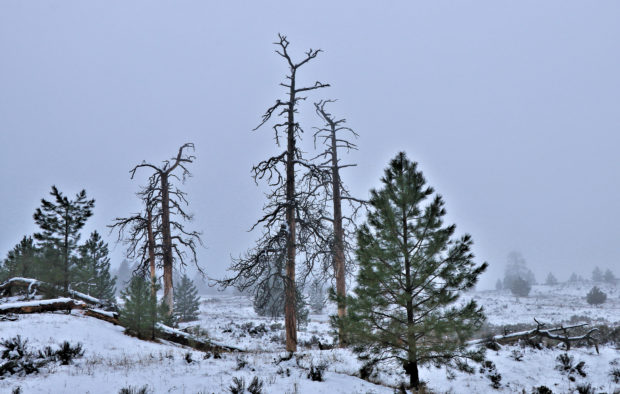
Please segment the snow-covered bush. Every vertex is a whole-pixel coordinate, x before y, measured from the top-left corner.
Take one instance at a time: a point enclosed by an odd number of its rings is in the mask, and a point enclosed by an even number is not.
[[[586,377],[587,375],[584,369],[585,367],[585,363],[583,360],[575,365],[574,362],[574,358],[566,353],[559,355],[556,359],[557,363],[555,368],[563,374],[567,374],[570,381],[575,381],[574,374],[577,373],[582,377]]]
[[[148,394],[149,392],[148,385],[146,385],[142,387],[136,387],[130,386],[123,388],[122,387],[118,394]]]
[[[553,394],[552,390],[547,387],[548,386],[540,385],[542,386],[534,387],[532,393],[533,394]]]
[[[607,298],[607,295],[603,292],[596,286],[595,286],[587,293],[586,297],[586,301],[590,304],[593,305],[597,305],[601,304],[605,302]]]
[[[242,394],[246,393],[245,380],[242,378],[233,377],[233,384],[229,388],[230,393],[235,394]],[[263,382],[256,375],[247,388],[247,393],[254,394],[262,394]]]
[[[610,376],[613,382],[617,384],[620,383],[620,368],[616,367],[612,367],[612,368],[609,373]]]
[[[307,376],[309,380],[322,382],[323,380],[323,373],[326,369],[327,368],[327,364],[323,363],[321,363],[317,365],[311,364],[310,369],[307,375]]]
[[[80,357],[84,354],[84,350],[82,349],[82,345],[79,343],[73,347],[68,341],[64,341],[60,346],[60,347],[55,353],[56,359],[61,362],[61,365],[69,365],[74,358]]]
[[[480,369],[480,373],[485,375],[491,382],[491,387],[498,390],[501,386],[502,375],[497,371],[495,364],[491,361],[487,360],[482,362]]]
[[[590,383],[582,383],[584,384],[580,384],[576,385],[576,389],[579,394],[595,394],[596,391],[594,389]]]
[[[27,347],[27,340],[22,340],[21,335],[15,337],[3,340],[0,344],[5,348],[0,354],[0,358],[4,360],[0,366],[0,376],[12,375],[16,375],[22,376],[39,372],[40,368],[51,362],[60,361],[62,365],[68,365],[74,358],[82,356],[84,352],[81,343],[73,346],[67,341],[60,344],[58,350],[53,350],[48,346],[43,349],[36,352],[29,351]]]

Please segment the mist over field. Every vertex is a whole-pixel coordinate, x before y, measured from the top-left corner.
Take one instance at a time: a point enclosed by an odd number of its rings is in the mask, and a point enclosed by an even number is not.
[[[229,392],[276,393],[511,392],[559,393],[620,392],[620,176],[618,155],[620,118],[620,4],[612,1],[431,2],[207,2],[196,1],[24,2],[10,0],[0,4],[0,282],[0,391],[19,393],[88,392],[92,393]]]

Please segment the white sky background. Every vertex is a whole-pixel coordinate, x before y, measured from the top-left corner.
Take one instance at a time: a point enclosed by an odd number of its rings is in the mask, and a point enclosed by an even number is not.
[[[196,220],[190,226],[201,231],[207,248],[199,252],[200,263],[210,276],[221,276],[234,256],[249,248],[258,235],[246,232],[262,212],[263,194],[250,177],[251,165],[277,152],[269,126],[251,133],[264,111],[285,93],[279,85],[286,72],[284,61],[273,52],[278,31],[289,36],[291,53],[297,58],[310,47],[326,51],[299,72],[302,81],[331,83],[332,87],[312,94],[301,109],[307,149],[311,148],[310,127],[320,125],[310,105],[319,98],[340,99],[331,109],[359,133],[360,151],[346,158],[360,166],[346,171],[344,178],[356,196],[367,198],[369,188],[379,186],[379,179],[390,158],[402,149],[419,164],[429,183],[444,196],[450,220],[460,231],[472,234],[478,260],[491,263],[480,287],[491,287],[503,271],[508,251],[520,250],[541,282],[550,269],[563,281],[574,271],[588,276],[595,265],[620,271],[620,183],[618,149],[620,142],[620,3],[614,1],[418,2],[205,2],[50,1],[26,2],[17,0],[0,2],[0,255],[4,256],[24,235],[37,231],[31,216],[54,184],[71,197],[83,187],[96,201],[95,213],[83,235],[97,228],[104,236],[113,218],[137,211],[140,205],[134,194],[147,175],[144,171],[132,182],[127,171],[143,160],[158,163],[175,155],[181,143],[195,142],[197,161],[190,167],[194,175],[185,185]],[[113,250],[114,266],[123,258],[121,244]]]

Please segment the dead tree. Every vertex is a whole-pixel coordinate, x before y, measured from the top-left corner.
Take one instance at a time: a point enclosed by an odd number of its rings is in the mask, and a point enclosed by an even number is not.
[[[324,190],[332,202],[332,217],[325,217],[333,226],[332,266],[336,283],[336,292],[339,318],[343,318],[346,313],[346,273],[350,271],[347,267],[347,262],[353,261],[350,257],[353,249],[348,240],[352,237],[349,229],[355,225],[354,219],[359,209],[364,205],[365,201],[352,197],[342,181],[339,171],[344,168],[356,166],[356,164],[342,164],[338,155],[340,149],[348,151],[357,149],[357,145],[341,135],[346,132],[356,139],[359,135],[350,128],[344,125],[347,121],[343,119],[336,120],[326,109],[326,105],[335,101],[333,100],[323,100],[314,104],[316,113],[325,123],[324,127],[316,129],[314,136],[315,146],[318,139],[327,147],[317,158],[324,161],[319,163],[320,168],[327,168],[330,172],[330,179]],[[342,201],[349,203],[351,214],[347,215],[343,214]],[[342,327],[339,332],[339,339],[341,347],[346,344]]]
[[[162,204],[152,194],[153,190],[149,189],[145,189],[137,194],[143,202],[145,207],[143,212],[135,214],[129,217],[121,218],[115,218],[113,224],[108,226],[112,231],[117,229],[118,233],[117,243],[121,241],[127,245],[126,252],[127,259],[138,260],[138,265],[137,269],[142,272],[146,272],[148,267],[152,285],[152,290],[155,291],[156,273],[156,260],[162,258],[161,225],[161,209],[157,208]]]
[[[189,251],[189,257],[201,273],[202,269],[197,265],[196,249],[197,245],[202,243],[199,232],[186,230],[183,221],[191,221],[192,216],[184,210],[188,203],[185,193],[173,184],[173,180],[184,182],[191,174],[185,165],[193,162],[196,156],[184,154],[184,150],[194,149],[194,143],[186,143],[180,147],[177,156],[169,160],[165,160],[161,166],[144,162],[134,167],[130,172],[132,180],[139,168],[150,168],[153,172],[141,193],[144,199],[152,204],[147,203],[146,218],[144,227],[138,234],[154,240],[160,237],[161,243],[158,249],[156,241],[147,243],[156,247],[152,249],[147,248],[150,260],[152,254],[156,259],[158,252],[161,256],[161,263],[163,270],[164,292],[164,301],[168,308],[170,314],[172,314],[174,302],[173,293],[173,265],[176,260],[180,266],[185,266]],[[141,219],[135,218],[134,223],[139,223]],[[181,175],[174,173],[180,168]],[[153,266],[151,266],[151,276],[153,271]]]
[[[570,350],[572,343],[584,341],[594,346],[598,354],[599,351],[597,339],[592,335],[598,331],[597,327],[590,329],[584,334],[576,336],[570,336],[568,331],[574,329],[578,329],[589,325],[584,323],[567,326],[563,326],[552,328],[546,328],[546,324],[534,319],[538,327],[529,330],[511,333],[506,333],[502,335],[497,335],[492,337],[472,340],[467,343],[473,345],[495,342],[500,344],[513,343],[521,340],[525,340],[535,338],[544,338],[564,343],[566,350]],[[562,334],[552,334],[561,330]]]
[[[285,292],[284,312],[286,333],[286,351],[296,351],[297,345],[296,300],[297,296],[296,255],[304,253],[306,265],[311,266],[320,257],[322,253],[308,249],[314,245],[327,242],[324,228],[319,217],[322,213],[322,202],[316,190],[325,182],[326,172],[304,159],[301,151],[297,145],[303,131],[296,117],[298,104],[306,98],[304,93],[330,86],[317,81],[313,85],[305,87],[297,87],[297,73],[300,68],[318,55],[322,50],[308,50],[302,60],[296,63],[292,59],[288,51],[289,42],[285,36],[279,34],[276,53],[286,61],[290,71],[281,84],[287,91],[285,100],[278,99],[272,107],[268,108],[256,130],[269,121],[273,115],[279,116],[283,119],[274,125],[276,146],[280,146],[281,138],[285,136],[286,150],[259,163],[252,168],[254,181],[265,180],[273,190],[267,194],[268,202],[263,208],[264,214],[255,224],[252,229],[262,226],[263,232],[255,247],[243,257],[234,261],[231,270],[237,272],[234,276],[219,282],[224,286],[234,285],[240,288],[255,288],[257,282],[264,280],[270,261],[283,251],[279,241],[284,236],[285,262],[285,276],[284,280]],[[302,169],[302,175],[296,178],[296,173]]]

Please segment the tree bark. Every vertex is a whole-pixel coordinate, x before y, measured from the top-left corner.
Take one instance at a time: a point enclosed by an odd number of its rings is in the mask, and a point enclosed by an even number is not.
[[[336,282],[336,292],[338,300],[338,318],[343,319],[346,315],[346,280],[344,246],[344,232],[342,222],[342,215],[340,177],[338,164],[336,130],[334,125],[332,125],[331,135],[332,155],[332,175],[333,205],[334,249],[333,253]],[[339,343],[340,347],[346,347],[346,342],[344,329],[341,325],[339,328]]]
[[[156,290],[155,284],[156,280],[155,254],[155,241],[153,231],[152,220],[152,207],[147,207],[147,234],[148,250],[150,271],[151,283],[151,289],[153,294],[155,294]]]
[[[63,285],[64,295],[68,295],[69,279],[69,239],[68,241],[69,233],[69,215],[68,208],[66,208],[65,211],[66,214],[65,221],[64,248],[63,254],[64,262],[63,260],[64,266],[64,281]]]
[[[295,68],[291,68],[290,91],[289,97],[287,135],[286,188],[286,197],[287,201],[286,210],[286,218],[288,230],[287,241],[286,275],[285,286],[285,310],[286,350],[290,352],[295,352],[297,348],[296,296],[295,269],[296,245],[296,232],[295,209],[294,203],[295,199],[295,145],[296,141],[295,136],[295,121],[294,117],[295,95]]]
[[[168,176],[168,172],[161,172],[161,199],[162,215],[163,259],[164,303],[167,305],[170,316],[173,312],[174,305],[173,300],[173,266],[172,245],[170,225],[169,189]]]

